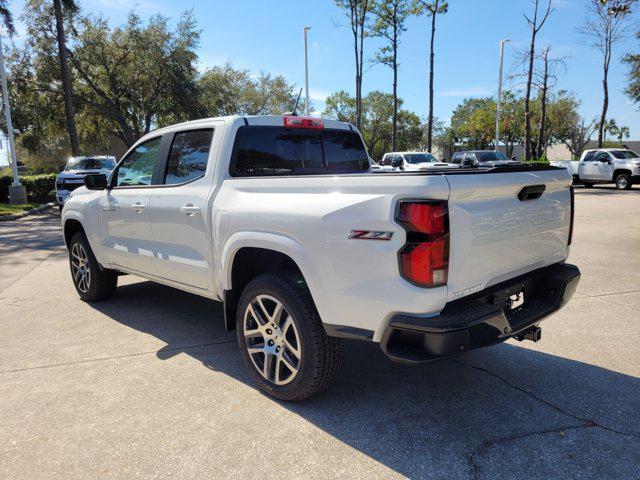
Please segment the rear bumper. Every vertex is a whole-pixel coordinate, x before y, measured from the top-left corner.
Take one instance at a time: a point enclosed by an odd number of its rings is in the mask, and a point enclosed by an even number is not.
[[[538,270],[491,287],[468,297],[448,303],[439,315],[427,317],[399,314],[392,317],[381,341],[381,347],[384,353],[393,360],[406,363],[422,363],[452,356],[474,349],[501,342],[520,335],[566,304],[575,292],[580,276],[580,270],[571,264],[558,264]],[[524,305],[512,310],[506,306],[510,296],[523,291]]]

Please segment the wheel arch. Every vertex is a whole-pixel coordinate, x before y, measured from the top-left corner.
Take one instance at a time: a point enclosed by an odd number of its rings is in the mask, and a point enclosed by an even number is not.
[[[224,304],[225,326],[227,330],[235,330],[235,321],[238,303],[242,292],[246,285],[254,278],[264,273],[286,270],[298,273],[307,284],[313,299],[313,290],[309,285],[310,279],[313,275],[300,244],[291,238],[275,234],[268,234],[260,233],[254,234],[246,233],[228,243],[222,257],[222,296]]]
[[[613,176],[614,182],[618,176],[622,174],[626,174],[630,176],[632,176],[632,174],[631,170],[624,168],[618,168],[614,170]]]
[[[76,233],[81,232],[86,233],[83,225],[78,219],[74,218],[69,218],[64,221],[63,228],[63,235],[65,244],[69,249],[69,245],[72,238]]]

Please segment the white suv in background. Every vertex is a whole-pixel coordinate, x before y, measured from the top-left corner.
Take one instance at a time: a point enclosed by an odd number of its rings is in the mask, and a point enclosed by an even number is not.
[[[84,156],[69,158],[63,171],[57,175],[55,187],[57,204],[61,210],[68,198],[71,192],[77,188],[84,185],[84,177],[89,174],[102,174],[109,175],[116,165],[116,158],[112,156]]]
[[[582,154],[578,167],[578,171],[579,181],[588,188],[592,187],[595,183],[614,183],[619,190],[625,190],[630,188],[634,184],[640,184],[640,156],[636,153],[627,149],[615,148],[604,148],[602,149],[585,150]]]

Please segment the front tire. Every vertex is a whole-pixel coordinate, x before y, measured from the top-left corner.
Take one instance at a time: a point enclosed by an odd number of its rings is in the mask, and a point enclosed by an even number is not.
[[[102,269],[95,257],[90,247],[88,240],[83,232],[77,232],[72,238],[69,245],[69,260],[72,279],[77,292],[82,300],[88,302],[93,302],[107,299],[113,295],[117,286],[117,273],[112,270]]]
[[[278,399],[295,402],[306,399],[325,389],[335,380],[342,352],[342,343],[340,339],[327,336],[308,289],[301,277],[289,272],[275,272],[261,275],[252,280],[243,291],[238,307],[236,322],[238,342],[245,364],[261,390]]]
[[[620,174],[616,176],[615,182],[616,188],[619,190],[627,190],[631,188],[631,180],[629,175],[627,174]]]

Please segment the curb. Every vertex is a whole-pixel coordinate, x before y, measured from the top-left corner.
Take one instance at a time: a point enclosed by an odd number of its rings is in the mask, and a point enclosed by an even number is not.
[[[5,215],[0,215],[0,222],[4,221],[8,221],[15,220],[25,217],[32,214],[40,212],[47,209],[51,208],[56,205],[52,202],[48,202],[50,203],[43,204],[39,206],[26,211],[15,214]]]

